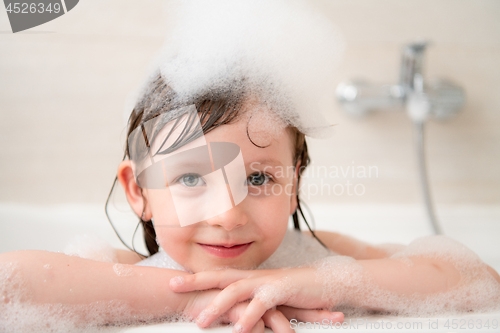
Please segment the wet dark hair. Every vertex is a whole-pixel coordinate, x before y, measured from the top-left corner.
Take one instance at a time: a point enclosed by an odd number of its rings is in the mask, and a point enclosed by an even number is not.
[[[194,104],[198,113],[204,134],[205,134],[222,125],[231,123],[237,120],[240,115],[245,97],[245,93],[228,91],[218,92],[213,92],[209,95],[201,97],[197,100],[179,102],[175,93],[167,84],[161,75],[157,75],[148,85],[142,98],[135,106],[129,118],[128,125],[127,139],[135,129],[145,122],[162,114],[183,106]],[[305,135],[294,127],[289,127],[292,133],[294,151],[293,162],[295,167],[300,161],[300,166],[297,181],[298,186],[302,174],[310,162]],[[158,252],[159,246],[156,241],[156,233],[151,220],[145,221],[140,217],[139,223],[143,226],[145,243],[150,256]],[[300,203],[297,185],[296,197],[297,201],[297,208],[293,215],[294,228],[300,231],[299,218],[299,213],[314,237],[323,247],[327,248],[316,236],[306,220]],[[130,156],[130,148],[127,140],[124,159]],[[263,148],[252,141],[247,128],[247,135],[250,141],[258,147]],[[118,236],[124,245],[130,248],[121,238],[117,232]],[[109,194],[106,208],[111,194]]]

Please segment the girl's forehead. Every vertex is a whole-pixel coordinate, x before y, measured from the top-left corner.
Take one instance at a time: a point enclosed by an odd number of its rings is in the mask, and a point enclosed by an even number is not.
[[[291,164],[293,161],[294,142],[291,131],[286,127],[274,122],[269,123],[265,123],[262,117],[255,121],[252,117],[246,116],[239,119],[233,123],[222,125],[205,134],[205,138],[207,142],[230,142],[239,146],[242,152],[245,161],[260,160],[267,161],[276,160],[285,165]]]

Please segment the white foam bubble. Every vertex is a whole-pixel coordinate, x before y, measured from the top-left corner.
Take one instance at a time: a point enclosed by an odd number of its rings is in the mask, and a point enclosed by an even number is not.
[[[347,316],[357,316],[366,314],[366,309],[377,309],[387,313],[405,316],[413,316],[457,314],[471,312],[486,312],[500,309],[500,285],[487,270],[487,265],[482,262],[476,254],[460,243],[444,236],[433,236],[418,239],[391,256],[391,259],[401,261],[408,265],[413,265],[412,258],[436,258],[452,264],[458,271],[460,275],[460,281],[455,285],[442,292],[406,295],[386,290],[375,283],[370,275],[353,258],[338,256],[326,258],[313,263],[317,270],[316,280],[324,285],[323,299],[329,303],[329,308],[345,312]]]
[[[116,252],[108,243],[96,235],[90,234],[81,234],[83,235],[78,235],[71,239],[63,252],[68,255],[77,256],[82,258],[87,259],[98,261],[109,262],[117,262]]]
[[[284,276],[283,278],[261,286],[256,289],[253,294],[255,298],[259,299],[268,309],[277,304],[284,304],[288,299],[292,295],[299,289],[297,285],[296,286],[290,276]]]
[[[319,259],[334,255],[335,253],[329,249],[325,249],[318,241],[311,236],[302,233],[301,231],[293,229],[288,229],[278,249],[265,261],[256,268],[261,269],[274,269],[282,267],[297,267],[303,265],[309,264]]]
[[[113,270],[115,273],[116,274],[121,277],[125,277],[133,275],[133,269],[127,265],[120,264],[116,264],[114,265],[113,266]]]
[[[208,95],[242,91],[258,96],[259,100],[275,112],[288,124],[295,126],[308,135],[319,137],[331,132],[332,123],[328,118],[333,108],[335,85],[335,68],[343,49],[343,42],[330,21],[319,12],[310,2],[303,0],[184,0],[170,2],[169,11],[174,12],[175,22],[162,53],[156,62],[164,80],[177,94],[180,100],[191,100]]]
[[[183,266],[176,262],[160,247],[157,253],[143,260],[135,265],[141,266],[145,266],[158,267],[187,272],[189,271],[183,267]]]

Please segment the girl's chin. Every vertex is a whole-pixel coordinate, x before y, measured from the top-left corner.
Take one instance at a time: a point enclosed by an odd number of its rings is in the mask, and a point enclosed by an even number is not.
[[[244,263],[239,262],[237,263],[231,264],[229,263],[225,264],[221,263],[211,262],[209,260],[205,260],[199,264],[201,264],[201,266],[200,266],[195,267],[198,269],[193,270],[191,269],[192,272],[195,273],[202,271],[208,271],[226,269],[252,270],[255,270],[259,265],[260,264]],[[202,267],[201,269],[199,268]]]

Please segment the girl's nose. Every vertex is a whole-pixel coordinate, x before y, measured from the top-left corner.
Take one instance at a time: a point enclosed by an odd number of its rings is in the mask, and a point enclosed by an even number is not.
[[[229,231],[235,228],[245,225],[248,221],[248,217],[244,209],[239,205],[227,211],[212,218],[206,220],[207,223],[213,226],[221,226],[225,229]]]

